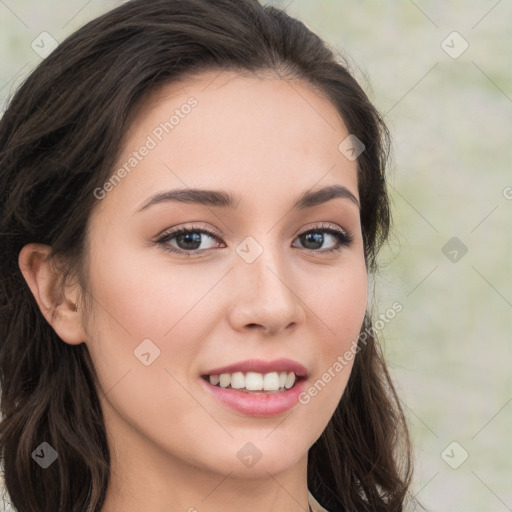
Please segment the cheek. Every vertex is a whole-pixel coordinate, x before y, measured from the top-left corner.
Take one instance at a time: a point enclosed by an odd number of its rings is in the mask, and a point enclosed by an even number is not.
[[[208,279],[201,273],[190,271],[184,266],[165,269],[166,265],[145,265],[135,251],[130,252],[117,251],[111,246],[108,256],[104,250],[93,263],[95,271],[91,275],[91,285],[94,295],[94,314],[91,319],[89,348],[104,396],[102,396],[106,419],[119,429],[118,416],[140,432],[150,432],[159,439],[183,437],[184,432],[192,436],[189,415],[197,414],[197,404],[186,390],[186,373],[199,348],[195,341],[201,339],[202,324],[196,320],[199,315],[204,315],[201,299],[213,285],[215,276]],[[182,413],[177,418],[173,412],[177,410]],[[149,354],[145,361],[150,364],[144,365],[144,354]]]
[[[345,350],[359,335],[367,305],[367,274],[364,262],[355,261],[351,264],[346,266],[342,269],[333,270],[332,275],[328,277],[324,276],[320,286],[311,286],[314,305],[311,309],[317,314],[319,321],[323,323],[328,334],[329,343],[324,345],[332,350]]]
[[[201,298],[211,285],[205,275],[193,268],[189,268],[185,265],[166,265],[165,256],[160,255],[157,261],[148,257],[148,253],[157,252],[158,248],[145,248],[139,251],[127,246],[125,251],[121,244],[117,248],[113,246],[99,254],[94,262],[95,268],[94,274],[91,278],[93,290],[99,303],[96,307],[109,329],[117,330],[122,329],[134,341],[152,336],[156,339],[163,340],[169,332]]]
[[[195,359],[200,341],[206,338],[206,319],[212,315],[204,308],[211,307],[211,290],[219,279],[218,272],[207,273],[198,271],[195,265],[166,264],[165,256],[158,256],[158,261],[150,261],[147,256],[153,249],[136,250],[103,243],[92,262],[91,282],[94,298],[94,313],[88,331],[90,335],[90,351],[99,373],[103,378],[102,384],[107,390],[130,369],[130,380],[135,379],[135,371],[157,369],[164,374],[165,388],[169,388],[169,376],[163,369],[167,369],[177,376],[186,372],[189,363]],[[152,363],[146,368],[138,357],[149,350]]]
[[[310,307],[319,317],[315,325],[315,354],[316,364],[314,370],[314,376],[301,399],[301,403],[309,413],[318,419],[316,426],[321,427],[317,434],[319,435],[336,409],[346,387],[356,356],[357,342],[364,318],[367,302],[367,273],[364,262],[354,260],[353,264],[344,266],[341,271],[339,267],[328,280],[324,277],[321,286],[317,286]]]

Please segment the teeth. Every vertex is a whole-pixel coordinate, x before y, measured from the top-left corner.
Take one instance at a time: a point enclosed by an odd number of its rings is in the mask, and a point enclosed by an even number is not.
[[[255,372],[248,372],[245,377],[244,387],[248,390],[253,391],[260,391],[264,389],[264,379],[263,375]],[[266,388],[266,390],[271,390],[270,388]],[[243,379],[243,374],[241,374],[241,375]],[[232,385],[233,388],[233,383]],[[232,381],[233,382],[233,378]]]
[[[264,375],[262,383],[262,389],[267,390],[277,391],[278,390],[280,386],[280,382],[279,375],[277,372],[271,372],[273,373],[268,373]],[[250,389],[248,386],[246,388]],[[292,375],[294,375],[293,372]]]
[[[288,390],[289,389],[294,386],[295,380],[295,374],[293,373],[289,373],[286,379],[285,386]]]
[[[231,375],[229,374],[221,374],[219,378],[220,387],[225,388],[230,384],[231,379]]]
[[[213,385],[225,388],[231,385],[231,388],[250,391],[277,391],[292,388],[296,381],[296,375],[292,372],[272,372],[265,374],[254,372],[248,372],[244,374],[243,372],[236,372],[232,374],[225,373],[218,375],[209,375],[209,382]]]
[[[243,373],[239,372],[236,372],[231,375],[231,387],[235,389],[240,389],[245,387],[245,378]]]

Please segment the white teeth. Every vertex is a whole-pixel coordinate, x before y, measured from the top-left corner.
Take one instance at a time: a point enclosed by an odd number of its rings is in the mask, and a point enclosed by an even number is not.
[[[227,388],[225,387],[229,386],[231,379],[231,375],[229,374],[221,374],[219,378],[220,387]]]
[[[264,380],[262,374],[254,372],[247,372],[245,379],[245,389],[252,391],[259,391],[263,390]]]
[[[248,372],[244,374],[243,372],[234,372],[233,374],[225,373],[218,375],[209,375],[209,382],[213,385],[225,388],[231,385],[231,388],[252,391],[277,391],[292,388],[296,381],[296,375],[292,372],[272,372],[265,374],[254,372]]]
[[[235,389],[239,389],[244,388],[246,384],[245,381],[245,377],[243,373],[241,372],[236,372],[231,375],[231,387]]]
[[[285,386],[288,390],[289,389],[294,385],[295,381],[295,374],[293,373],[289,373],[286,379]]]
[[[264,375],[263,382],[263,389],[268,390],[276,391],[278,390],[280,386],[280,382],[279,375],[277,372],[271,372],[273,373],[268,373]]]

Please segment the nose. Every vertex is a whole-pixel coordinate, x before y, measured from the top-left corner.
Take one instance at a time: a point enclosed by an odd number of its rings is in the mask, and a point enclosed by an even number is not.
[[[300,297],[301,291],[298,286],[290,266],[286,264],[284,253],[278,254],[279,249],[266,247],[256,260],[250,263],[242,258],[237,259],[234,270],[230,273],[233,281],[229,317],[232,328],[240,332],[257,329],[262,331],[264,335],[274,335],[288,331],[295,330],[306,319],[304,298]]]

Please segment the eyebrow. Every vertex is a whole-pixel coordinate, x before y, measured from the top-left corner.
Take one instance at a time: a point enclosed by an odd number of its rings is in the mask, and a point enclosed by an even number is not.
[[[162,192],[153,196],[140,208],[135,212],[138,213],[148,208],[153,205],[169,201],[218,207],[236,209],[241,201],[240,197],[225,191],[186,188],[188,189],[178,189]],[[341,185],[331,185],[315,191],[307,191],[300,195],[292,205],[292,209],[297,209],[301,210],[319,205],[337,198],[343,198],[348,199],[355,204],[360,210],[360,205],[358,200],[350,190]]]

